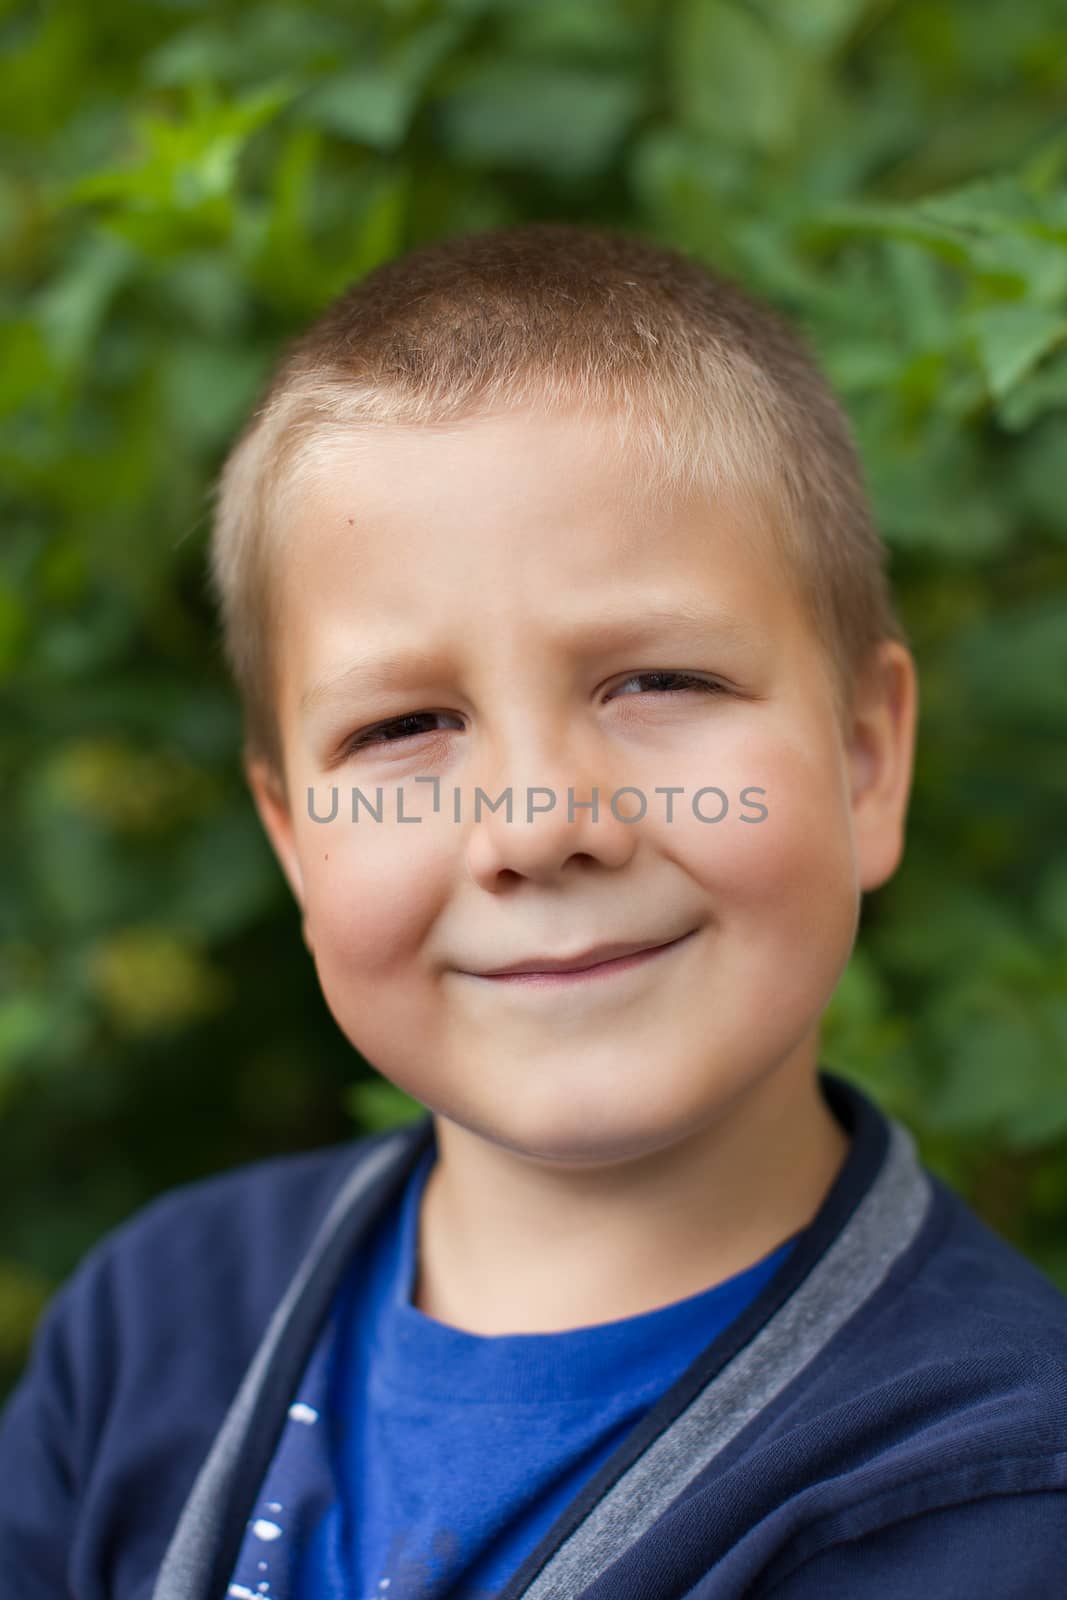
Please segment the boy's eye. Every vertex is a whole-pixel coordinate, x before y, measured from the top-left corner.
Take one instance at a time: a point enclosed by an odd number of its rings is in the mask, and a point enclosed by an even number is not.
[[[619,686],[623,688],[632,683],[653,680],[657,680],[659,692],[676,692],[680,688],[690,688],[713,694],[725,692],[724,686],[717,682],[688,673],[663,670],[633,674]]]
[[[342,757],[350,755],[356,751],[380,744],[395,744],[426,731],[420,724],[451,715],[447,713],[418,712],[391,719],[355,735],[344,744],[341,753]],[[656,692],[674,693],[688,689],[713,694],[726,692],[722,684],[687,673],[670,671],[649,671],[632,675],[622,683],[616,693],[635,683],[652,682]]]
[[[383,722],[354,736],[343,745],[342,755],[349,755],[358,750],[378,744],[391,744],[401,742],[406,738],[415,736],[424,731],[418,724],[449,715],[444,713],[419,712],[409,714]]]

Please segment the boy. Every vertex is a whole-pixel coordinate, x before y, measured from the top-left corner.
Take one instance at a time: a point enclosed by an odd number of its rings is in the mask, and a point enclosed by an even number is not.
[[[531,224],[434,244],[376,271],[344,294],[290,350],[220,476],[212,565],[229,657],[247,712],[246,768],[255,805],[295,897],[326,1002],[351,1043],[428,1110],[410,1128],[240,1169],[166,1194],[98,1244],[49,1306],[0,1432],[0,1562],[7,1596],[88,1600],[356,1600],[597,1600],[1054,1595],[1067,1576],[1067,1298],[919,1163],[910,1132],[819,1062],[819,1021],[852,951],[862,893],[887,881],[900,861],[912,762],[917,689],[845,422],[809,357],[776,317],[694,262],[635,238],[560,224]]]

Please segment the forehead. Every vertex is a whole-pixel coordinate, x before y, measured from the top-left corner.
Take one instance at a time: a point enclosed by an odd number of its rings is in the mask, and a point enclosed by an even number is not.
[[[286,650],[303,675],[302,691],[345,665],[345,658],[394,636],[397,650],[432,650],[439,635],[451,634],[473,650],[491,635],[561,647],[599,631],[678,621],[694,630],[708,617],[736,644],[778,631],[792,602],[788,579],[757,509],[734,493],[701,487],[682,493],[643,471],[612,419],[594,415],[512,411],[441,426],[387,426],[332,437],[310,452],[288,486],[278,563]]]
[[[588,522],[600,508],[626,509],[642,521],[674,497],[665,468],[655,472],[635,463],[622,420],[586,411],[551,411],[514,407],[492,414],[443,423],[369,426],[332,431],[315,436],[300,450],[279,489],[277,523],[306,530],[308,512],[316,521],[348,511],[355,525],[366,531],[413,533],[415,522],[431,517],[440,529],[456,514],[467,527],[486,506],[497,519],[503,509],[524,523],[550,512],[557,520],[566,501],[568,520]]]
[[[420,543],[436,551],[449,542],[455,560],[471,549],[481,561],[490,550],[524,545],[531,567],[559,560],[598,563],[609,547],[653,560],[681,554],[668,548],[684,526],[704,531],[691,552],[703,563],[717,545],[722,556],[730,533],[753,562],[771,558],[772,495],[730,481],[725,468],[717,482],[680,483],[672,465],[622,416],[579,409],[512,407],[495,413],[439,424],[363,426],[320,434],[305,444],[278,487],[272,521],[272,544],[290,561],[361,551],[368,575],[401,539],[411,550]]]

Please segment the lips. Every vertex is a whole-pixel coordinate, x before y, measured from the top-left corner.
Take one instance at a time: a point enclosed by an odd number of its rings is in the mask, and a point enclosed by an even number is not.
[[[627,956],[665,947],[683,936],[675,936],[666,940],[623,942],[606,944],[569,958],[533,957],[520,960],[512,964],[480,972],[475,975],[486,977],[543,973],[585,971],[601,964]]]

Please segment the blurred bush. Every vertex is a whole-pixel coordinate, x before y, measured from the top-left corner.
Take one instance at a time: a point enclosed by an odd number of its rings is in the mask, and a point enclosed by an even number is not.
[[[0,784],[0,1088],[4,1177],[0,1219],[0,1377],[13,1381],[43,1300],[99,1235],[164,1187],[267,1153],[344,1139],[417,1110],[355,1055],[324,1007],[290,899],[240,779],[238,711],[223,672],[204,580],[207,486],[280,345],[355,276],[422,240],[532,216],[602,222],[676,243],[742,278],[806,328],[855,420],[922,676],[922,727],[905,865],[867,901],[857,949],[827,1018],[823,1063],[854,1077],[916,1130],[925,1159],[1067,1289],[1067,449],[1067,61],[1059,0],[583,0],[365,0],[364,5],[171,0],[4,6],[5,94],[0,98],[3,349],[0,364]]]

